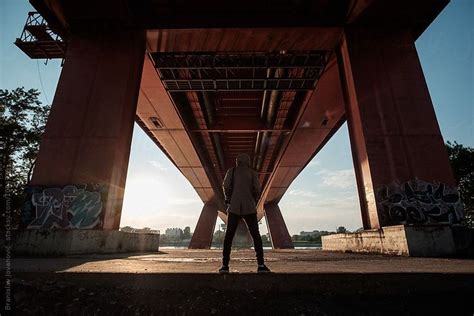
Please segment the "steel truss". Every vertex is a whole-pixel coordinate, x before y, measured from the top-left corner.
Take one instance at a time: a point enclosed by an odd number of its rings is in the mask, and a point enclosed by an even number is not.
[[[52,31],[45,19],[37,12],[29,12],[24,28],[20,37],[16,39],[15,44],[17,46],[32,59],[41,59],[64,58],[67,46],[67,43],[59,35]]]
[[[319,78],[326,64],[328,56],[328,51],[312,51],[307,53],[261,54],[220,54],[200,53],[190,54],[168,53],[155,53],[151,54],[164,85],[170,92],[185,91],[246,91],[258,90],[305,91],[314,89],[315,83]]]

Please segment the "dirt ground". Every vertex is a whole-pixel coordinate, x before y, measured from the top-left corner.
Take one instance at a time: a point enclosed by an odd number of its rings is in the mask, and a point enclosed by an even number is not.
[[[412,258],[375,255],[332,253],[314,250],[266,251],[267,263],[274,273],[261,275],[255,273],[256,263],[252,250],[239,250],[233,252],[230,275],[225,276],[215,273],[220,264],[220,250],[166,250],[157,253],[135,254],[81,255],[57,258],[12,258],[11,296],[14,315],[289,315],[474,315],[474,261],[466,259],[428,258]]]
[[[474,259],[430,258],[420,258],[372,254],[348,253],[331,252],[318,250],[265,250],[265,257],[267,265],[276,273],[407,273],[411,272],[424,273],[474,273]],[[103,254],[79,255],[56,258],[25,258],[17,257],[12,260],[13,271],[70,272],[161,273],[213,273],[217,271],[221,263],[221,250],[203,250],[164,249],[154,253],[132,254]],[[256,268],[255,254],[253,250],[248,249],[232,250],[230,266],[232,272],[247,273],[255,272]]]
[[[272,291],[255,291],[251,289],[243,291],[229,291],[205,289],[162,290],[136,289],[128,286],[110,287],[92,283],[86,286],[63,281],[58,282],[40,278],[32,281],[17,279],[14,282],[15,315],[472,315],[474,311],[472,300],[472,293],[441,292],[436,294],[376,295],[325,295],[320,293],[302,292],[283,293]]]

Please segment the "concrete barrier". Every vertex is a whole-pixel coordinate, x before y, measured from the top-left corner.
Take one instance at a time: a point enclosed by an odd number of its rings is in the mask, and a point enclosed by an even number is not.
[[[329,235],[322,237],[322,246],[323,250],[335,251],[352,252],[382,253],[387,254],[424,257],[425,256],[448,256],[456,254],[456,249],[451,228],[449,225],[424,225],[414,226],[396,225],[373,230],[365,230],[360,232]]]
[[[93,253],[141,252],[159,251],[159,234],[153,234],[131,233],[113,230],[25,230],[15,232],[13,242],[13,253],[23,255],[63,255]]]

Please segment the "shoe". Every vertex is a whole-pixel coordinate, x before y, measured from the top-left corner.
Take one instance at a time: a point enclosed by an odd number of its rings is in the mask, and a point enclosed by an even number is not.
[[[219,269],[219,273],[222,274],[228,274],[229,272],[229,267],[227,266],[223,266]]]
[[[269,273],[272,271],[265,265],[261,266],[258,266],[257,271],[257,273]]]

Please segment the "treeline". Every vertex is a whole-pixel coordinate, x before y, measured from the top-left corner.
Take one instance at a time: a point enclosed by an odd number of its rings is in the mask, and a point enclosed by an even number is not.
[[[303,235],[305,236],[299,235],[293,235],[292,237],[292,241],[295,242],[304,242],[321,243],[321,237],[327,235],[335,234],[335,232],[322,231],[320,234],[310,235]]]
[[[41,138],[44,132],[47,119],[50,109],[50,105],[43,105],[39,100],[40,93],[35,89],[26,90],[22,87],[11,90],[6,90],[0,89],[0,209],[8,215],[12,228],[18,225],[20,217],[19,211],[25,200],[26,195],[25,190],[30,180],[35,164]],[[2,213],[0,229],[5,229],[5,214]]]
[[[161,234],[160,239],[161,243],[171,242],[175,242],[188,241],[191,239],[192,235],[191,230],[189,226],[187,226],[183,229],[179,228],[170,228],[166,229],[164,234]]]

